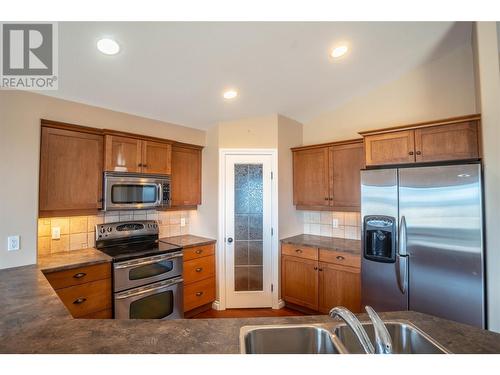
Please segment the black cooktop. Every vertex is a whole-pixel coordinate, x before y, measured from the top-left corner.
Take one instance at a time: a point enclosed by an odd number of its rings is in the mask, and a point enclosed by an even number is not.
[[[152,241],[129,242],[102,247],[98,246],[98,249],[113,258],[113,261],[116,262],[140,258],[162,254],[181,250],[182,248],[178,246],[158,241],[157,239]]]

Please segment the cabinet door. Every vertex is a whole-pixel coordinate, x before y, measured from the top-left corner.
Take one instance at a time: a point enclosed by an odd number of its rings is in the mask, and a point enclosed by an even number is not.
[[[142,146],[142,162],[143,166],[142,170],[144,173],[155,174],[171,174],[171,145],[167,143],[156,142],[150,141],[143,141]]]
[[[105,170],[108,171],[131,172],[141,172],[141,147],[142,141],[138,139],[111,135],[105,135],[105,152],[106,156],[105,161]]]
[[[172,182],[171,191],[172,199],[172,206],[192,206],[201,204],[201,150],[186,147],[172,146],[172,153],[171,174]]]
[[[319,262],[319,311],[326,313],[332,308],[336,306],[343,306],[354,312],[361,312],[361,288],[360,269],[352,267],[343,267],[327,263]]]
[[[293,178],[294,204],[301,206],[330,206],[329,181],[329,147],[296,151],[293,152]]]
[[[318,310],[318,265],[317,261],[287,256],[282,256],[282,298],[286,301],[309,308],[314,310]]]
[[[359,210],[360,206],[360,171],[364,166],[364,148],[362,143],[334,146],[332,148],[332,163],[331,172],[333,177],[332,188],[333,206],[337,208],[347,208]]]
[[[366,166],[377,165],[400,164],[415,162],[415,157],[414,130],[407,130],[373,135],[369,135],[365,137],[365,146]]]
[[[416,158],[417,162],[429,162],[436,161],[457,160],[474,159],[479,157],[478,131],[476,122],[466,122],[464,123],[445,125],[423,128],[415,130],[415,142]]]
[[[42,127],[40,165],[39,211],[63,211],[96,210],[101,208],[103,159],[103,139],[102,135],[46,127]]]

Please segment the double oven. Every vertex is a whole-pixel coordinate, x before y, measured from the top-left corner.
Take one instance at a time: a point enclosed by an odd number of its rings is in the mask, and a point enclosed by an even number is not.
[[[183,307],[182,248],[158,241],[158,224],[154,221],[136,221],[128,222],[102,224],[96,225],[96,247],[113,258],[113,287],[114,315],[115,319],[176,319],[183,318]]]

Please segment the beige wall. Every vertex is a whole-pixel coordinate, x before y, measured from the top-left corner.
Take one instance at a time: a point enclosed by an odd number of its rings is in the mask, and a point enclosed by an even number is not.
[[[234,121],[222,122],[217,125],[218,129],[219,148],[277,148],[278,141],[277,120],[277,114],[272,115],[248,118]]]
[[[476,113],[472,50],[470,45],[464,45],[437,59],[420,66],[397,79],[381,86],[366,94],[358,96],[341,106],[330,111],[323,113],[311,121],[304,123],[304,144],[312,144],[360,137],[358,131],[373,129],[462,115]]]
[[[476,75],[478,79],[478,96],[482,118],[482,128],[484,163],[485,211],[486,229],[486,255],[488,318],[489,329],[500,332],[500,241],[498,234],[500,219],[500,151],[499,147],[500,135],[500,83],[499,60],[499,47],[496,26],[495,22],[477,22],[474,34],[474,45],[476,68]]]
[[[40,134],[40,119],[42,118],[95,127],[113,129],[154,136],[203,145],[205,141],[205,132],[198,130],[112,111],[100,108],[26,92],[1,90],[0,95],[0,160],[2,160],[0,172],[3,179],[0,188],[0,269],[36,263],[37,233],[39,152]],[[12,252],[7,252],[7,236],[16,234],[21,236],[21,250]]]
[[[279,229],[278,234],[280,239],[302,233],[302,214],[296,210],[293,204],[293,168],[291,147],[301,146],[302,142],[303,125],[296,121],[278,114],[278,161],[279,211]]]

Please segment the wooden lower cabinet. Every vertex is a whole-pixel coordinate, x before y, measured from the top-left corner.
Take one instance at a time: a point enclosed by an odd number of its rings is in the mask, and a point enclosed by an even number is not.
[[[101,264],[53,272],[49,272],[45,274],[46,278],[54,289],[61,300],[74,318],[99,319],[112,318],[111,263]]]
[[[360,268],[338,266],[338,265],[320,262],[319,265],[319,311],[323,313],[328,313],[330,309],[336,306],[343,306],[354,312],[361,312],[361,289]]]
[[[282,293],[282,299],[297,305],[303,306],[313,310],[318,310],[318,261],[290,256],[282,256],[282,283],[281,287]]]
[[[296,256],[286,255],[288,245],[283,252],[284,243],[282,249],[281,274],[281,295],[283,300],[294,305],[305,307],[306,309],[328,313],[330,309],[336,306],[344,306],[354,312],[361,312],[361,292],[360,261],[358,256],[341,252],[316,248],[320,261],[311,259],[310,251],[306,257],[301,257],[300,253]]]
[[[201,312],[203,308],[210,309],[212,302],[216,299],[215,272],[215,244],[210,244],[206,245],[190,247],[183,249],[183,268],[184,290],[183,294],[184,300],[184,312],[187,317],[192,316],[191,311]]]

